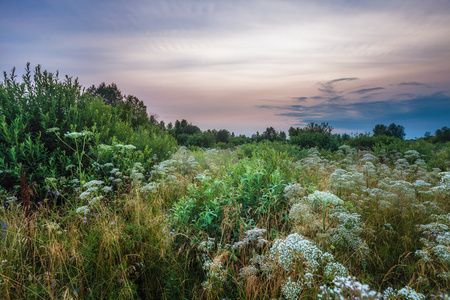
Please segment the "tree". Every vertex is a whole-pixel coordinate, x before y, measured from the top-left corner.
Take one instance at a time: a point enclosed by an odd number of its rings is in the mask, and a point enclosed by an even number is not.
[[[450,128],[449,128],[446,126],[445,126],[440,129],[436,130],[435,134],[436,138],[437,141],[442,142],[446,142],[450,141]]]
[[[405,135],[405,129],[404,127],[400,125],[396,125],[395,123],[391,123],[388,127],[385,125],[381,124],[377,124],[374,128],[373,130],[374,136],[380,136],[382,135],[396,137],[400,139],[404,139]]]
[[[97,87],[93,85],[87,89],[87,92],[91,94],[94,97],[98,97],[102,98],[103,102],[108,105],[115,106],[119,105],[122,101],[124,97],[121,92],[120,90],[115,83],[111,83],[110,85],[106,85],[104,81]]]
[[[147,113],[147,108],[143,102],[136,97],[132,95],[128,95],[117,105],[120,109],[121,119],[125,120],[129,120],[134,128],[140,125],[143,125],[149,122],[149,117]]]
[[[400,139],[404,139],[405,135],[405,129],[404,127],[400,125],[396,125],[395,123],[391,123],[388,128],[389,137],[390,136],[396,137]]]
[[[382,124],[376,124],[373,130],[373,135],[376,136],[384,135],[388,135],[388,130],[387,126],[386,126]]]
[[[228,130],[222,129],[223,130],[219,130],[216,134],[216,141],[217,143],[221,142],[224,143],[228,143],[230,139],[230,134]]]
[[[278,134],[274,128],[273,127],[269,127],[262,133],[263,139],[265,139],[271,141],[275,141],[277,138]]]

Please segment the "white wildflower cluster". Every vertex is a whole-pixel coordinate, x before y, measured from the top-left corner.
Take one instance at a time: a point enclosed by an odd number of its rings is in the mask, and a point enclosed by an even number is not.
[[[401,289],[397,291],[397,290],[390,288],[386,289],[383,295],[383,299],[387,299],[391,300],[398,299],[419,300],[423,300],[427,298],[422,294],[417,292],[413,289],[410,287],[405,287]]]
[[[276,240],[269,253],[270,258],[276,262],[280,266],[287,271],[298,271],[303,270],[302,282],[311,287],[314,276],[319,270],[323,270],[323,275],[327,278],[332,279],[337,276],[347,276],[347,269],[341,263],[334,262],[334,258],[332,254],[327,252],[323,252],[311,241],[296,233],[294,233],[283,239]]]
[[[60,228],[60,224],[59,224],[55,222],[48,221],[44,224],[44,228],[45,226],[49,231],[56,230]]]
[[[291,277],[288,277],[287,280],[283,281],[281,289],[283,294],[284,298],[290,300],[295,300],[299,299],[299,296],[302,290],[302,286],[301,282],[292,280]]]
[[[287,271],[292,271],[294,267],[298,263],[302,263],[306,271],[313,273],[317,271],[321,263],[322,251],[311,241],[296,233],[287,236],[285,239],[279,239],[275,241],[270,250],[270,255],[277,261],[279,265]]]
[[[8,196],[5,200],[5,203],[11,203],[17,201],[17,197],[13,196],[9,197]]]
[[[68,133],[64,134],[64,137],[73,139],[77,139],[81,137],[86,137],[94,134],[90,131],[85,130],[81,132],[66,132]]]
[[[314,174],[317,178],[322,178],[326,176],[332,172],[330,164],[328,160],[321,157],[317,149],[312,148],[308,150],[310,154],[305,158],[302,159],[298,162],[296,164],[302,172],[309,174]]]
[[[416,256],[422,261],[426,263],[436,261],[447,267],[450,266],[450,214],[444,214],[440,215],[432,215],[434,222],[427,224],[417,225],[418,229],[427,237],[422,238],[421,241],[426,247],[415,252]],[[437,276],[442,277],[447,272],[444,267]]]
[[[412,184],[415,189],[419,191],[421,191],[428,190],[428,189],[431,185],[431,184],[424,181],[425,180],[418,179]]]
[[[409,150],[404,153],[404,157],[411,163],[412,163],[418,159],[419,159],[421,155],[420,154],[418,151],[414,150]]]
[[[316,191],[306,197],[305,202],[310,203],[315,207],[328,206],[334,205],[335,206],[344,204],[343,200],[341,199],[337,196],[332,193],[325,191]]]
[[[135,162],[131,171],[130,177],[133,182],[134,185],[139,186],[140,186],[145,177],[143,174],[143,173],[145,170],[141,163],[137,162],[136,164]]]
[[[156,194],[158,191],[159,183],[155,182],[149,182],[140,189],[142,193],[151,193]]]
[[[120,150],[125,151],[138,149],[133,145],[129,144],[127,145],[119,144],[115,144],[114,147]]]
[[[297,183],[298,184],[295,184],[287,185],[284,190],[284,195],[285,199],[290,200],[288,201],[294,202],[299,199],[307,195],[307,190]]]
[[[349,248],[355,252],[361,259],[364,259],[364,256],[368,255],[369,249],[368,245],[361,237],[365,232],[362,226],[361,216],[356,213],[350,213],[345,211],[335,212],[336,213],[331,214],[331,218],[337,222],[337,226],[331,229],[330,234],[331,234],[330,241],[332,243],[341,246],[339,247]]]
[[[226,280],[226,271],[222,263],[221,259],[222,255],[218,255],[211,260],[210,255],[216,244],[214,238],[208,238],[208,240],[200,242],[197,247],[202,253],[201,259],[202,257],[203,268],[206,272],[206,276],[207,280],[202,283],[202,287],[207,290],[210,291],[214,290],[217,286],[223,284]],[[228,248],[229,244],[222,248],[219,244],[217,248],[218,254],[224,249]]]
[[[371,162],[372,164],[377,162],[378,161],[380,160],[377,157],[371,153],[365,153],[362,158],[361,161],[366,162]]]
[[[208,260],[203,263],[203,268],[206,272],[206,276],[207,280],[201,283],[202,286],[205,290],[212,291],[219,285],[223,284],[226,280],[226,276],[227,274],[225,269],[221,262],[220,257],[216,257],[213,261]]]
[[[268,255],[261,255],[256,253],[255,252],[253,256],[249,261],[250,264],[258,269],[269,278],[271,278],[271,276],[272,272],[276,269],[277,265]]]
[[[350,147],[351,146],[345,145],[343,145],[339,147],[337,153],[342,153],[344,155],[354,155],[356,151],[355,149]]]
[[[254,229],[248,230],[246,232],[246,237],[241,241],[234,243],[233,248],[236,249],[240,249],[246,247],[250,245],[253,245],[259,248],[263,247],[268,241],[265,239],[263,237],[266,232],[266,229],[252,228]]]
[[[193,155],[184,147],[180,147],[180,149],[173,155],[171,159],[163,161],[153,167],[153,170],[151,171],[152,181],[148,183],[141,188],[141,192],[157,193],[160,187],[165,185],[176,186],[182,186],[188,183],[187,182],[178,180],[181,176],[185,176],[189,174],[197,174],[196,179],[205,179],[207,176],[208,170],[203,170],[204,177],[200,171],[200,164],[197,157]],[[218,158],[212,158],[216,150],[207,150],[199,154],[206,154],[205,160],[210,161]]]
[[[345,276],[341,276],[335,277],[331,285],[330,286],[324,285],[320,287],[320,292],[318,296],[319,299],[355,299],[353,300],[362,299],[378,299],[382,296],[375,291],[370,289],[368,285],[360,283],[356,278],[349,276],[345,277]]]
[[[88,206],[82,206],[80,208],[79,206],[76,210],[76,213],[79,214],[86,214],[90,212],[90,210]]]
[[[251,265],[244,267],[239,270],[239,275],[242,277],[253,277],[257,275],[258,271],[258,270],[255,266]]]
[[[368,195],[368,199],[373,201],[377,203],[380,208],[385,209],[390,208],[394,200],[397,199],[397,195],[391,192],[383,190],[384,189],[378,188],[373,188],[371,189],[367,189],[366,192]]]
[[[347,275],[347,271],[345,267],[341,264],[337,262],[331,262],[327,264],[324,269],[324,277],[327,278],[332,279],[332,278],[345,276]]]
[[[208,238],[208,240],[200,242],[196,249],[198,249],[203,252],[208,252],[210,251],[214,248],[215,244],[215,239],[213,238]]]
[[[379,181],[378,188],[396,195],[396,197],[406,199],[410,202],[411,202],[416,199],[416,195],[414,187],[412,183],[402,180],[391,180],[390,178],[386,178],[384,179]]]
[[[168,175],[176,172],[178,164],[178,161],[174,159],[169,159],[161,162],[153,167],[153,169],[151,173],[153,176],[165,177]]]
[[[87,189],[79,195],[79,198],[83,200],[87,200],[93,196],[93,194],[97,194],[96,193],[99,189],[100,188],[96,186],[92,186]]]
[[[429,194],[430,194],[434,196],[446,197],[450,196],[450,172],[441,172],[443,173],[439,173],[440,179],[440,180],[439,184],[433,187],[429,190]]]
[[[100,186],[104,184],[104,181],[96,180],[92,180],[88,182],[83,185],[84,188],[96,187]]]
[[[352,172],[347,171],[342,169],[336,169],[330,176],[329,185],[331,190],[339,194],[346,193],[344,194],[349,194],[354,191],[362,188],[364,183],[364,178],[363,174],[356,171]]]
[[[87,214],[93,206],[97,206],[104,197],[100,192],[107,193],[112,191],[112,187],[108,186],[103,186],[105,181],[95,180],[91,180],[83,185],[84,191],[79,195],[79,199],[87,201],[88,205],[77,208],[76,213],[83,214]],[[71,180],[75,184],[79,184],[79,180]]]
[[[303,203],[304,202],[300,202],[293,205],[289,213],[290,221],[291,219],[294,223],[294,224],[302,226],[305,225],[311,224],[316,218],[311,209],[309,204]]]
[[[101,200],[105,197],[101,196],[99,196],[92,198],[89,202],[89,206],[94,206],[99,204],[100,200]]]

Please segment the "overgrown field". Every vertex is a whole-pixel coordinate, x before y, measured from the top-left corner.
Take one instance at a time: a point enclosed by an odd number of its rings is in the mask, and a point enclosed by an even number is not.
[[[6,207],[0,211],[0,294],[7,299],[109,299],[340,299],[378,299],[405,299],[448,298],[450,283],[450,173],[428,168],[417,151],[377,153],[358,151],[344,145],[336,152],[319,153],[316,149],[293,152],[287,144],[284,149],[269,143],[244,145],[234,150],[204,150],[190,151],[182,147],[169,159],[156,164],[150,173],[144,173],[140,162],[126,171],[111,163],[96,166],[108,175],[83,181],[61,178],[47,178],[48,187],[52,192],[24,217],[24,206],[10,196]],[[137,151],[131,147],[124,147],[125,151]]]
[[[411,141],[387,135],[345,137],[330,134],[332,129],[327,123],[291,130],[289,140],[271,128],[255,139],[230,135],[227,130],[201,132],[199,128],[184,120],[167,127],[148,114],[144,103],[132,95],[124,96],[114,85],[89,88],[87,93],[71,76],[59,81],[58,75],[36,68],[33,75],[28,64],[21,81],[17,82],[14,70],[0,82],[0,299],[358,299],[401,299],[450,298],[450,128],[435,131],[437,136]],[[183,142],[191,148],[177,146]]]

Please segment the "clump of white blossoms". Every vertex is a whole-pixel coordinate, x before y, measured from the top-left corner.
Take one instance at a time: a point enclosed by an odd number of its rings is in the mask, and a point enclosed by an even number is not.
[[[82,206],[78,208],[77,207],[76,212],[78,214],[85,214],[90,212],[90,210],[88,206]]]
[[[240,276],[245,278],[246,277],[253,277],[257,275],[258,271],[258,269],[252,265],[251,265],[244,267],[239,270],[239,274]]]
[[[206,276],[207,280],[201,283],[202,286],[205,290],[212,291],[218,288],[226,281],[227,273],[222,263],[222,257],[220,253],[216,253],[216,255],[212,260],[210,257],[216,245],[214,238],[209,238],[206,240],[201,242],[196,248],[202,252],[201,261],[202,259],[203,268],[206,272]],[[216,251],[219,252],[229,247],[222,247],[219,244]]]
[[[203,282],[201,284],[203,288],[209,291],[211,291],[219,285],[220,285],[226,281],[226,276],[227,274],[225,269],[221,262],[220,257],[215,257],[212,261],[208,259],[204,262],[203,267],[203,268],[206,272],[206,274],[207,280]]]
[[[281,289],[284,297],[289,300],[295,300],[299,299],[299,294],[300,294],[302,290],[302,286],[301,282],[295,281],[292,280],[291,277],[288,277],[287,280],[283,281]]]
[[[424,262],[430,262],[435,260],[439,262],[445,266],[450,266],[450,214],[445,214],[441,215],[432,215],[434,222],[427,224],[418,225],[418,229],[427,237],[420,239],[425,246],[423,249],[416,251],[416,255]],[[445,269],[440,273],[441,277],[446,273]]]
[[[337,226],[331,229],[330,234],[330,242],[334,244],[339,245],[341,248],[350,249],[355,252],[358,257],[363,260],[365,256],[369,254],[369,248],[367,244],[360,236],[366,232],[362,227],[362,223],[360,214],[355,213],[351,213],[344,211],[339,211],[334,213],[329,216],[337,222]]]
[[[360,190],[364,183],[364,175],[356,171],[352,172],[347,171],[342,169],[336,169],[330,176],[329,185],[332,190],[339,194],[344,194],[342,193],[349,194],[356,190]]]
[[[305,203],[300,202],[295,204],[291,207],[289,214],[290,219],[294,222],[294,224],[302,226],[306,225],[310,225],[316,218],[312,212],[310,207],[311,206]]]
[[[252,228],[254,229],[248,230],[246,232],[246,237],[241,241],[234,243],[233,248],[235,249],[239,249],[243,248],[247,246],[253,245],[259,248],[263,247],[268,241],[265,239],[263,237],[266,232],[266,229]]]
[[[355,299],[353,300],[362,299],[380,299],[381,295],[375,291],[370,289],[368,285],[360,283],[356,278],[350,276],[346,277],[344,276],[340,276],[335,278],[330,286],[324,285],[320,286],[320,292],[318,295],[318,299]]]
[[[89,136],[94,134],[90,131],[85,130],[81,132],[66,132],[68,133],[64,134],[64,137],[73,139],[77,139],[81,137],[84,137]]]
[[[384,291],[383,295],[383,299],[388,300],[402,299],[415,300],[422,300],[426,299],[425,295],[422,294],[417,292],[413,289],[407,286],[399,290],[394,289],[389,287]]]
[[[325,191],[319,191],[315,191],[302,200],[303,201],[309,204],[314,208],[321,208],[327,206],[332,206],[343,205],[344,201],[337,196],[332,193]]]
[[[141,184],[145,177],[144,177],[143,173],[145,170],[141,163],[137,162],[138,163],[135,163],[131,171],[130,177],[134,184],[138,186],[141,185]]]
[[[293,202],[297,200],[297,199],[301,199],[303,197],[307,194],[307,190],[297,183],[298,184],[294,184],[288,185],[286,186],[283,193],[285,198],[291,202]]]

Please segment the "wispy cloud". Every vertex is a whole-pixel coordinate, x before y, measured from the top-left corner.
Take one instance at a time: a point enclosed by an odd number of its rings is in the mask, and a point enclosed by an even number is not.
[[[304,102],[310,98],[307,97],[293,97],[289,98],[299,102]]]
[[[383,90],[386,88],[380,87],[376,87],[374,88],[360,89],[352,92],[350,93],[359,94],[364,94],[379,90]]]
[[[335,84],[339,82],[346,81],[353,81],[359,79],[354,77],[350,77],[348,78],[340,78],[332,80],[325,82],[318,82],[317,85],[319,85],[318,91],[319,89],[319,91],[329,95],[335,95],[340,91],[336,91]]]
[[[398,86],[415,86],[431,88],[432,87],[428,85],[423,83],[415,82],[401,82],[403,83],[399,83]]]

